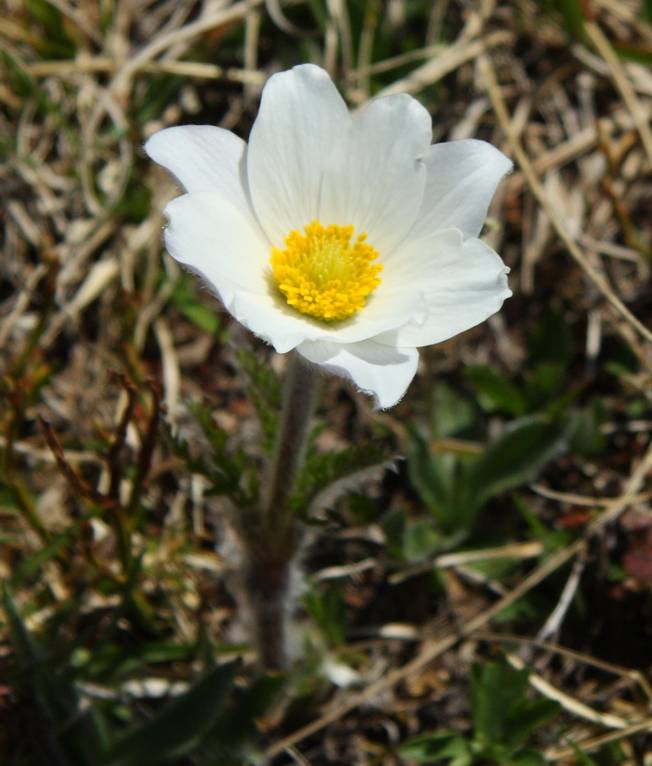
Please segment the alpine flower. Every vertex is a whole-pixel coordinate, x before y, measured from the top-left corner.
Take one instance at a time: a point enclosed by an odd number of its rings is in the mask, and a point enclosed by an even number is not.
[[[203,277],[236,319],[282,354],[295,349],[303,358],[351,380],[384,408],[394,405],[405,392],[417,370],[419,347],[441,342],[480,323],[499,310],[509,292],[503,260],[478,237],[498,182],[511,168],[511,162],[489,143],[470,139],[432,145],[431,115],[407,93],[377,98],[352,115],[325,70],[308,63],[271,76],[264,88],[260,108],[247,144],[231,132],[214,126],[194,125],[165,128],[152,136],[144,148],[152,159],[172,172],[187,192],[168,203],[165,242],[170,255]]]

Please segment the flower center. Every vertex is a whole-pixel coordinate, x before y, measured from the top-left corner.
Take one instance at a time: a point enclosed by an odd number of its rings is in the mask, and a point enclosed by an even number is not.
[[[317,219],[304,228],[303,234],[293,229],[285,239],[285,249],[273,248],[271,257],[272,273],[277,286],[286,298],[288,304],[302,313],[327,321],[341,320],[353,315],[365,305],[366,299],[381,282],[377,275],[382,271],[382,265],[372,263],[378,256],[378,252],[366,242],[366,233],[359,234],[353,241],[354,226],[323,225]]]

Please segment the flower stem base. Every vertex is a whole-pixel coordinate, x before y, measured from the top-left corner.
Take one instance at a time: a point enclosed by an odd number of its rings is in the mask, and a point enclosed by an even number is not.
[[[261,504],[245,527],[240,527],[240,537],[244,550],[242,579],[251,626],[260,664],[266,670],[278,671],[285,669],[289,662],[288,639],[289,620],[293,609],[293,574],[302,539],[301,529],[290,503],[294,486],[303,460],[310,423],[316,402],[319,379],[317,371],[294,352],[290,357],[284,385],[284,401],[279,425],[276,451],[261,491]]]
[[[292,604],[291,593],[291,562],[286,560],[273,561],[264,556],[246,561],[244,569],[244,587],[249,615],[250,625],[258,655],[258,663],[267,671],[284,671],[289,664],[288,633]]]

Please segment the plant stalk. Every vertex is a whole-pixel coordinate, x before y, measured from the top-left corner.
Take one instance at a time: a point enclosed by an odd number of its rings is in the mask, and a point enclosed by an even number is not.
[[[283,404],[274,459],[271,464],[265,488],[262,511],[269,523],[276,525],[280,521],[292,520],[292,512],[288,505],[303,457],[311,418],[315,408],[319,383],[319,376],[316,368],[301,358],[296,352],[291,352],[284,384]]]
[[[304,455],[311,420],[317,400],[319,377],[316,370],[294,352],[290,356],[284,384],[283,403],[275,452],[262,490],[257,522],[254,529],[243,530],[243,540],[245,545],[244,584],[260,664],[267,670],[282,670],[287,667],[289,657],[287,643],[288,623],[292,608],[292,589],[293,571],[301,540],[301,531],[290,503],[292,494]]]

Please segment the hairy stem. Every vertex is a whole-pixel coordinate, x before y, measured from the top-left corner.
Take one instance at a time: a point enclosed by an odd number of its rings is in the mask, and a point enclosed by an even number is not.
[[[290,357],[284,385],[284,399],[274,460],[271,465],[263,497],[262,512],[270,526],[276,526],[280,521],[287,523],[292,514],[288,505],[304,452],[311,417],[315,408],[319,378],[315,368],[304,361],[295,351]]]
[[[317,371],[294,353],[290,357],[284,385],[284,398],[275,453],[264,485],[255,529],[244,530],[243,539],[246,549],[244,568],[244,584],[261,666],[268,670],[282,670],[288,663],[287,634],[288,620],[292,610],[292,571],[301,540],[301,533],[290,505],[290,500],[304,453],[311,419],[317,398],[318,376]]]
[[[292,608],[291,585],[292,558],[274,560],[271,556],[261,555],[250,556],[245,563],[244,574],[244,585],[252,631],[260,666],[267,671],[275,671],[284,670],[288,664],[288,623]]]

